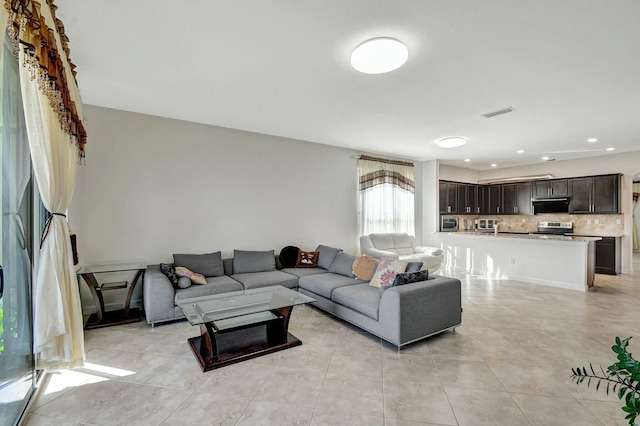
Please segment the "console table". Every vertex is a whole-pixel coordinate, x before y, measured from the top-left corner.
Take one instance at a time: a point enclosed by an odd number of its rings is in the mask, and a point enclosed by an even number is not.
[[[118,262],[87,265],[81,267],[77,273],[84,281],[87,285],[91,293],[95,303],[96,313],[91,314],[85,326],[85,329],[90,329],[122,324],[131,323],[140,321],[140,308],[130,308],[130,304],[133,292],[137,284],[142,278],[147,267],[145,262],[131,261],[129,262]],[[103,292],[113,290],[128,289],[123,309],[111,311],[105,311]],[[131,282],[124,281],[101,283],[96,279],[96,275],[101,274],[107,274],[122,273],[125,272],[135,272],[135,276]]]

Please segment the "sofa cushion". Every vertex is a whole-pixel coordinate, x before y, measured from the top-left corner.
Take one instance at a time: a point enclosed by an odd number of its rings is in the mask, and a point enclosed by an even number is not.
[[[408,264],[409,263],[392,259],[381,259],[379,262],[375,273],[369,284],[370,286],[379,288],[391,286],[398,272],[404,272]]]
[[[314,251],[310,252],[300,250],[298,253],[298,257],[295,266],[297,268],[316,268],[317,266],[318,252]]]
[[[379,290],[365,283],[357,285],[338,288],[334,290],[331,298],[334,302],[354,310],[376,320],[378,319],[378,311],[381,294]]]
[[[279,260],[282,268],[294,268],[296,264],[298,257],[299,248],[294,246],[285,246],[281,251],[279,255]]]
[[[230,277],[244,285],[244,289],[249,289],[256,288],[279,285],[289,288],[296,288],[298,285],[298,279],[297,277],[278,270],[271,271],[237,274],[235,274]]]
[[[386,233],[376,233],[368,235],[376,249],[391,251],[395,251],[396,246],[395,246],[392,234]]]
[[[276,269],[274,250],[264,251],[254,251],[234,250],[233,267],[233,274],[239,274],[272,271]]]
[[[280,271],[296,276],[298,278],[309,275],[324,274],[329,272],[328,270],[321,268],[318,267],[314,268],[285,268]]]
[[[339,252],[332,263],[329,268],[330,272],[342,275],[353,278],[355,278],[353,271],[353,265],[357,257],[343,252]]]
[[[227,276],[222,276],[218,277],[207,277],[207,284],[194,286],[184,289],[178,289],[175,291],[174,302],[175,304],[179,300],[190,298],[210,295],[243,290],[242,285],[238,282]]]
[[[327,273],[323,274],[319,274],[300,277],[298,285],[308,291],[319,295],[330,300],[333,290],[340,287],[354,285],[364,283],[365,281],[356,279],[333,273]]]
[[[358,257],[357,257],[353,264],[353,272],[356,278],[369,281],[372,277],[376,269],[378,261],[371,256],[367,255],[363,255]]]
[[[206,277],[215,276],[220,276],[224,275],[224,272],[221,255],[221,251],[207,254],[173,254],[174,264],[176,267],[181,266],[186,268],[196,273],[202,274]]]
[[[428,270],[423,271],[398,273],[395,278],[393,284],[394,287],[407,284],[424,281],[428,280]]]
[[[417,272],[421,270],[422,270],[423,264],[423,262],[418,262],[409,262],[406,267],[405,272]]]
[[[192,283],[190,278],[183,276],[184,277],[179,277],[177,284],[177,288],[184,289],[190,287]]]
[[[178,286],[179,278],[176,274],[174,265],[171,264],[161,263],[160,262],[159,267],[160,271],[166,276],[174,287],[175,288]]]
[[[319,252],[318,261],[318,266],[328,270],[336,257],[338,253],[342,252],[342,249],[335,248],[323,245],[319,245],[315,251]]]
[[[393,241],[394,246],[398,251],[399,253],[405,249],[409,249],[409,253],[414,252],[413,247],[413,243],[412,239],[408,234],[404,233],[394,233],[390,234]]]
[[[176,269],[176,275],[179,277],[185,277],[191,280],[193,284],[199,284],[203,285],[207,283],[204,275],[193,272],[185,267],[179,266]]]

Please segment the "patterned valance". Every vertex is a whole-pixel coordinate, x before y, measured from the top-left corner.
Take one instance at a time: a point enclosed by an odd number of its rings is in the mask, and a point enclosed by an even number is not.
[[[8,13],[7,32],[15,48],[16,57],[21,48],[25,58],[22,66],[28,67],[32,80],[37,81],[39,90],[46,95],[50,102],[52,108],[56,113],[61,126],[66,133],[73,137],[78,148],[78,158],[84,158],[84,147],[86,143],[87,135],[78,110],[79,99],[77,93],[77,83],[75,79],[75,65],[70,62],[69,57],[68,39],[64,31],[64,27],[61,21],[54,16],[58,6],[53,4],[53,0],[42,2],[31,0],[4,0],[4,8]],[[47,24],[43,15],[41,2],[49,9],[56,28],[50,28]],[[64,51],[60,52],[59,47]]]
[[[361,156],[358,163],[359,171],[359,190],[363,191],[378,185],[387,184],[395,185],[405,190],[415,193],[415,186],[413,172],[414,163],[366,156]]]

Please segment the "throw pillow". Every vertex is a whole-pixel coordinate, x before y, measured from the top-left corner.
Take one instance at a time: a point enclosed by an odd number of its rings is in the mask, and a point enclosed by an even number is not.
[[[401,273],[397,274],[393,282],[393,286],[399,286],[411,283],[419,282],[428,280],[428,270],[423,270],[425,271],[409,272]]]
[[[264,251],[252,251],[234,250],[233,267],[233,273],[236,274],[260,272],[271,271],[276,269],[274,250]]]
[[[323,245],[319,245],[315,250],[319,253],[317,265],[320,267],[328,270],[338,254],[338,253],[342,252],[342,249],[335,248]]]
[[[159,266],[160,270],[169,280],[174,287],[174,288],[178,285],[178,281],[179,277],[176,274],[176,273],[175,269],[173,265],[164,263],[160,263]]]
[[[224,269],[220,251],[212,253],[206,254],[174,254],[173,257],[175,266],[179,266],[184,267],[196,273],[202,274],[207,277],[218,276],[224,276]]]
[[[339,252],[330,266],[329,269],[330,272],[342,275],[349,277],[355,278],[355,275],[353,273],[353,264],[357,257],[343,252]]]
[[[317,267],[318,252],[312,251],[313,252],[299,251],[297,261],[295,267],[298,268],[313,268]]]
[[[179,277],[178,282],[177,284],[178,288],[183,289],[190,287],[192,283],[190,278],[183,276],[184,277]]]
[[[369,284],[370,286],[382,288],[392,286],[396,275],[397,275],[398,271],[404,271],[407,266],[407,262],[400,261],[392,259],[381,259],[379,262],[375,273]]]
[[[282,249],[279,255],[279,260],[282,268],[292,268],[296,267],[296,265],[298,258],[298,252],[301,250],[297,247],[293,246],[287,246]]]
[[[357,257],[353,264],[353,272],[356,278],[363,280],[370,281],[376,269],[378,262],[376,259],[371,256],[367,255],[363,255],[358,257]]]
[[[180,277],[186,277],[191,280],[193,284],[200,284],[202,285],[207,284],[205,277],[201,274],[196,273],[184,267],[176,267],[176,274]]]
[[[409,262],[406,268],[405,272],[417,272],[421,270],[423,266],[423,263],[421,262]]]

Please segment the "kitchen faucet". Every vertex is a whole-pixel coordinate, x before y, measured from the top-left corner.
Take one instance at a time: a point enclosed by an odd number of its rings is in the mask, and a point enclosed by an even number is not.
[[[498,234],[498,228],[499,222],[496,221],[494,224],[494,236],[497,236]]]

